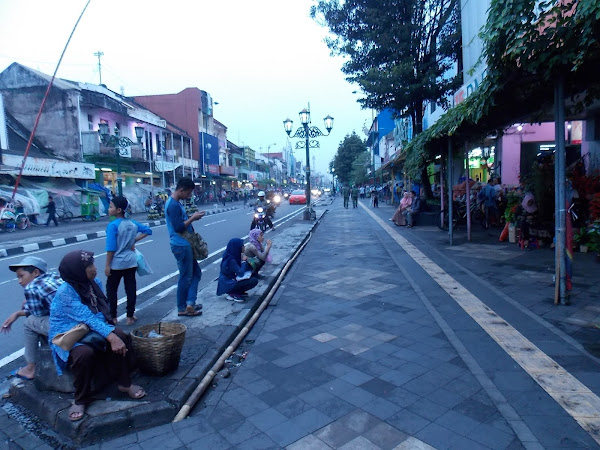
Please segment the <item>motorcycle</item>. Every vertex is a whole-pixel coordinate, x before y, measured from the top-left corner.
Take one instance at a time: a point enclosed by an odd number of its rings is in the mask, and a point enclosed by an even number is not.
[[[254,215],[255,227],[260,229],[261,231],[265,232],[266,230],[266,213],[263,207],[256,207]]]

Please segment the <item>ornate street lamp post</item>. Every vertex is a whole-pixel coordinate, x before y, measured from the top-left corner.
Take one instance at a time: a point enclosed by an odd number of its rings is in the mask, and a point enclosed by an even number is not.
[[[117,191],[119,196],[122,196],[122,181],[120,163],[120,157],[125,155],[124,150],[128,147],[135,144],[132,140],[127,137],[121,137],[119,134],[119,129],[115,127],[113,136],[109,134],[109,125],[106,123],[99,123],[99,131],[102,141],[105,146],[114,148],[116,157],[117,171]],[[142,127],[135,127],[135,131],[138,144],[141,144],[141,140],[144,130]]]
[[[306,153],[306,187],[305,191],[306,199],[306,208],[303,215],[303,220],[310,220],[317,217],[312,209],[311,204],[310,166],[310,148],[320,148],[320,143],[315,139],[320,136],[328,136],[333,126],[334,118],[328,115],[324,119],[324,125],[328,133],[325,134],[315,126],[310,126],[310,111],[305,108],[299,114],[301,125],[292,136],[293,121],[288,118],[283,122],[285,130],[289,137],[304,139],[304,144],[302,141],[296,142],[295,149],[300,149],[305,145]]]

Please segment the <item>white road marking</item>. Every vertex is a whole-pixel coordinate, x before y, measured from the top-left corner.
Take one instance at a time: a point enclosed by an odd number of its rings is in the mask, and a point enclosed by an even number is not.
[[[178,270],[164,276],[152,283],[136,291],[136,295],[139,295],[152,289],[179,274]],[[24,355],[24,348],[22,348],[5,357],[0,360],[0,368],[1,368]],[[174,284],[160,293],[151,300],[150,303],[146,302],[140,306],[139,310],[144,308],[167,295],[168,293],[177,288],[177,284]],[[283,223],[284,219],[290,220],[294,216],[299,214],[304,210],[299,210],[289,214],[274,222],[277,223]],[[207,258],[208,259],[224,251],[226,247],[223,247],[209,254]],[[118,300],[118,306],[126,302],[126,295]],[[126,313],[117,318],[121,320],[126,317]],[[80,245],[79,243],[75,243],[67,245]],[[143,243],[150,243],[152,240],[148,240]],[[241,238],[245,239],[249,236],[246,235]],[[96,256],[106,255],[105,254],[95,255]],[[141,245],[141,242],[135,245]],[[10,258],[2,258],[6,260]]]
[[[600,443],[600,398],[559,364],[547,355],[478,298],[431,260],[417,248],[361,203],[360,205],[432,279],[472,317],[492,339],[528,373],[538,385],[548,393],[596,442]]]
[[[205,224],[204,227],[206,227],[216,224],[224,222],[226,222],[226,220],[222,220],[214,222],[207,224]]]

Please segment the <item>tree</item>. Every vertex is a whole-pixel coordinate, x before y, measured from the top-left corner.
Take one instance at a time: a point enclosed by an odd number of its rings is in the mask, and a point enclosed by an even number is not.
[[[351,183],[357,185],[365,183],[368,181],[368,177],[366,169],[371,167],[371,160],[369,152],[365,151],[357,155],[353,163],[353,169],[351,175]]]
[[[359,100],[363,107],[381,110],[391,107],[400,116],[412,118],[415,134],[422,132],[422,121],[425,101],[435,102],[445,107],[449,106],[446,97],[462,84],[460,13],[460,2],[456,0],[320,0],[311,9],[311,16],[319,22],[328,27],[333,35],[325,40],[333,54],[348,57],[342,68],[349,82],[358,83],[366,97]],[[454,77],[448,77],[449,70],[458,63],[458,74]]]
[[[330,167],[335,169],[335,174],[342,183],[348,183],[352,181],[353,164],[358,155],[366,152],[366,146],[364,141],[354,132],[351,134],[346,136],[339,146],[333,161]]]

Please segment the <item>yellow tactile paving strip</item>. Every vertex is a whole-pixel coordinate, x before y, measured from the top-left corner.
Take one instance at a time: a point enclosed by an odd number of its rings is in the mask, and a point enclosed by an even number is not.
[[[593,439],[600,444],[600,398],[536,346],[430,259],[406,239],[362,204],[359,205],[402,247],[404,251],[428,273],[438,284],[540,385],[552,398],[588,432]]]

